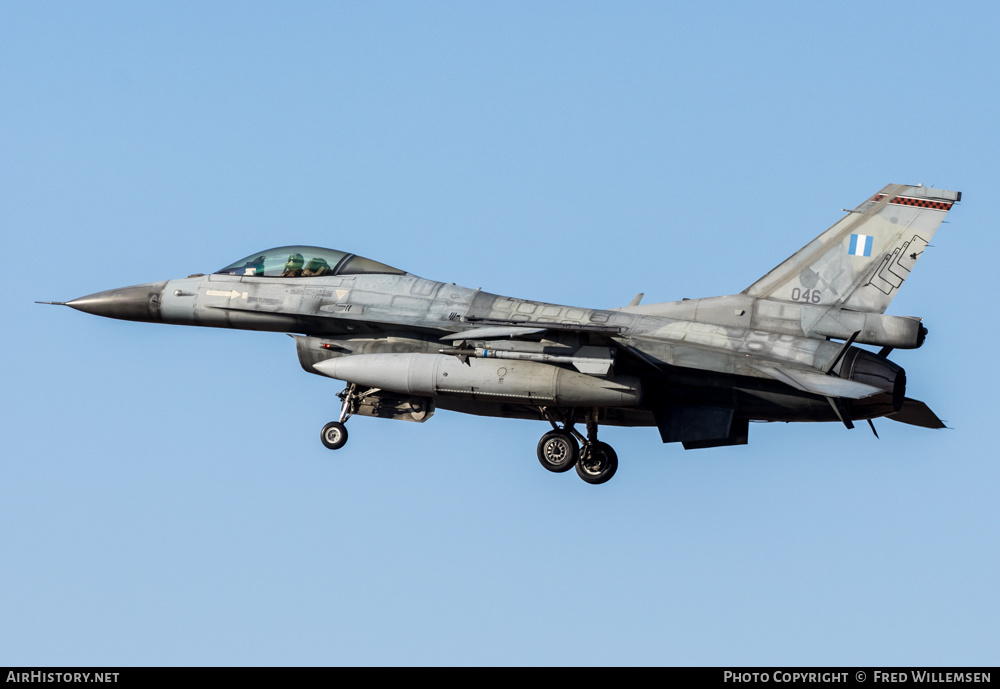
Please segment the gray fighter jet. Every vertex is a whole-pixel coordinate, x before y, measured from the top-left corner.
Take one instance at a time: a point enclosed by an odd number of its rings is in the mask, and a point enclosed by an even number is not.
[[[811,242],[738,295],[640,305],[641,294],[623,308],[591,309],[514,298],[438,282],[347,252],[308,246],[287,246],[255,253],[213,273],[110,290],[60,303],[88,313],[127,320],[284,332],[295,338],[299,360],[305,371],[345,382],[338,419],[323,427],[320,440],[332,450],[347,442],[346,422],[353,414],[425,422],[437,408],[473,414],[547,421],[553,428],[538,441],[537,456],[544,468],[557,473],[574,468],[582,479],[595,485],[611,479],[619,464],[613,448],[598,440],[598,425],[656,426],[664,443],[680,442],[685,449],[747,444],[749,421],[836,421],[851,429],[856,421],[883,417],[931,429],[945,426],[924,403],[906,398],[904,369],[886,358],[894,348],[920,348],[927,332],[919,318],[883,314],[961,193],[919,186],[889,185],[854,209]],[[878,353],[858,347],[859,343],[882,348]]]

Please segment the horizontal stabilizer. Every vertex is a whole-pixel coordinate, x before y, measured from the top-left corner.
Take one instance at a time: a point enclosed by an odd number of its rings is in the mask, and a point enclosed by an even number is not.
[[[884,392],[879,388],[858,382],[840,378],[835,376],[799,370],[758,365],[753,367],[764,374],[799,390],[827,397],[840,397],[854,399],[860,399]]]
[[[902,406],[898,412],[888,415],[888,418],[900,422],[926,428],[939,429],[947,427],[925,403],[914,399],[905,398]]]

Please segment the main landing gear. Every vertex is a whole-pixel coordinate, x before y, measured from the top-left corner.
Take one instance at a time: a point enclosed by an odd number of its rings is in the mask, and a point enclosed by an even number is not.
[[[601,484],[610,480],[618,469],[618,457],[611,446],[597,439],[599,408],[589,409],[585,415],[586,427],[586,437],[574,428],[575,409],[541,408],[544,418],[549,421],[553,429],[542,436],[537,447],[537,456],[543,467],[555,473],[565,472],[575,467],[577,474],[585,481],[591,484]],[[380,392],[378,388],[364,389],[350,383],[338,396],[342,402],[341,412],[338,420],[327,423],[321,431],[321,440],[324,446],[332,450],[340,449],[348,441],[347,420],[357,411],[360,401],[368,396]]]
[[[337,395],[342,401],[342,407],[339,420],[326,423],[321,432],[321,441],[326,448],[333,450],[339,449],[345,445],[348,439],[348,434],[345,423],[357,410],[359,401],[368,395],[380,391],[376,387],[360,393],[358,386],[350,384]]]
[[[543,435],[538,444],[537,451],[538,458],[543,467],[552,472],[561,473],[567,471],[575,466],[577,473],[584,481],[595,485],[605,483],[613,477],[618,468],[618,457],[611,446],[597,440],[598,414],[597,407],[586,414],[587,436],[583,436],[573,426],[573,410],[557,410],[543,407],[542,412],[554,429]]]

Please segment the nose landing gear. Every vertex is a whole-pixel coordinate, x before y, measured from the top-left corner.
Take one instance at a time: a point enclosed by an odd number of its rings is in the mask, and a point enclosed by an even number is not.
[[[331,421],[324,426],[321,431],[321,441],[326,448],[333,450],[339,449],[346,444],[348,437],[346,422],[357,410],[358,401],[365,396],[378,391],[378,389],[370,389],[363,393],[359,393],[357,386],[349,383],[346,388],[337,395],[343,401],[339,421]]]
[[[338,421],[334,421],[326,424],[321,431],[321,441],[326,448],[333,450],[341,448],[347,442],[348,434],[345,424]]]
[[[599,409],[595,408],[589,411],[586,416],[587,436],[582,436],[574,427],[574,410],[559,410],[543,407],[542,414],[554,428],[542,436],[537,447],[537,456],[543,467],[552,472],[561,473],[575,467],[580,478],[591,484],[602,484],[611,479],[617,471],[618,459],[614,450],[606,443],[597,440],[598,416]]]

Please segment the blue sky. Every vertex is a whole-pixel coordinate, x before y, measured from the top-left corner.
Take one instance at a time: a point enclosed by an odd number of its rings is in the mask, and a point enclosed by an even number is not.
[[[637,3],[34,2],[0,4],[0,226],[10,259],[2,275],[3,441],[0,488],[0,665],[635,665],[996,665],[1000,640],[996,425],[995,200],[998,187],[997,7],[989,3]],[[514,296],[591,307],[623,306],[640,290],[650,302],[739,292],[888,182],[961,189],[965,196],[888,312],[923,316],[931,333],[924,348],[892,355],[908,371],[908,395],[926,401],[953,429],[935,432],[882,420],[877,441],[865,426],[754,424],[748,446],[688,452],[660,442],[655,429],[603,429],[622,461],[616,478],[600,488],[542,470],[534,456],[542,423],[438,414],[424,425],[354,417],[348,446],[334,454],[319,445],[319,428],[337,415],[337,383],[303,373],[285,335],[118,322],[34,303],[217,269],[253,251],[286,244],[315,244],[359,253],[426,277]]]

